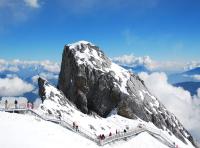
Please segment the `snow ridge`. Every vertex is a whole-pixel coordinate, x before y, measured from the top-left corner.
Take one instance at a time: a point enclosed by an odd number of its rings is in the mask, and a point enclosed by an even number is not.
[[[150,130],[149,133],[155,132],[154,133],[162,132],[161,131],[161,130],[156,127],[151,123],[145,122],[139,119],[137,120],[133,120],[125,118],[116,114],[112,114],[112,115],[106,118],[102,118],[95,114],[88,115],[81,112],[72,104],[68,104],[70,103],[69,101],[65,101],[65,102],[62,100],[69,100],[63,96],[62,92],[58,90],[54,87],[46,82],[45,85],[46,96],[46,100],[44,100],[44,102],[37,111],[41,114],[45,115],[54,115],[56,119],[57,117],[58,119],[61,115],[61,119],[68,123],[72,125],[73,121],[74,122],[84,131],[90,135],[93,135],[94,138],[101,134],[104,134],[107,138],[111,132],[115,136],[116,132],[117,129],[118,133],[122,132],[122,134],[124,129],[126,129],[127,130],[127,134],[129,134],[133,136],[131,129],[137,129],[139,124],[140,125],[141,125],[148,130]],[[187,145],[186,145],[176,138],[174,137],[176,136],[170,136],[166,130],[164,134],[168,136],[166,137],[172,141],[174,141],[183,147],[190,147],[192,148],[191,144]],[[101,144],[106,144],[106,143],[111,141],[113,140],[108,138],[107,142],[106,141]],[[156,129],[153,131],[149,129],[151,129]],[[189,143],[187,139],[186,139],[188,143]]]

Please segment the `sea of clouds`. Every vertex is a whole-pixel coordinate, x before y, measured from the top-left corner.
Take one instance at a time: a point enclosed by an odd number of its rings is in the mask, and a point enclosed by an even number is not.
[[[187,91],[180,87],[176,87],[168,83],[168,79],[166,74],[162,72],[157,72],[150,74],[143,72],[142,71],[139,75],[140,78],[144,80],[145,84],[152,94],[156,96],[166,107],[166,108],[178,117],[178,118],[185,127],[186,129],[190,131],[195,138],[199,141],[200,141],[200,115],[200,88],[198,89],[197,94],[198,95],[192,96],[191,96],[190,92]]]

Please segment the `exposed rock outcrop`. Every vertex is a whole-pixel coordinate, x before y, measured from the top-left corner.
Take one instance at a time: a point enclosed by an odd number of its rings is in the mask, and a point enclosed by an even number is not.
[[[38,84],[39,90],[38,90],[40,98],[41,98],[42,102],[43,103],[45,99],[45,87],[44,89],[45,80],[40,77],[38,79]]]
[[[129,118],[133,119],[138,117],[143,120],[152,122],[158,127],[162,129],[167,129],[173,133],[181,140],[186,143],[185,138],[189,139],[193,144],[193,138],[182,125],[175,116],[171,113],[160,103],[158,99],[153,96],[148,90],[141,79],[136,75],[130,72],[115,64],[108,58],[105,55],[99,48],[91,43],[85,41],[81,41],[76,43],[67,45],[64,48],[62,59],[61,69],[59,77],[58,88],[64,93],[67,98],[75,104],[82,112],[87,114],[91,111],[98,113],[101,117],[106,117],[112,110],[117,109],[119,115]]]

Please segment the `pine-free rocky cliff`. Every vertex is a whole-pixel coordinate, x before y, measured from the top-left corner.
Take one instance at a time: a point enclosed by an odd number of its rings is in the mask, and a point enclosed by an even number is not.
[[[134,119],[140,118],[141,119],[148,122],[151,122],[159,128],[164,130],[166,129],[170,130],[173,134],[181,140],[186,143],[185,138],[186,138],[194,144],[192,136],[190,134],[183,126],[175,116],[166,109],[158,99],[149,92],[144,83],[138,76],[126,70],[112,62],[98,47],[89,42],[84,41],[80,41],[73,44],[69,44],[65,46],[63,51],[61,69],[59,77],[58,85],[58,89],[62,91],[67,98],[77,106],[83,113],[88,114],[94,112],[103,117],[107,117],[111,112],[115,110],[118,114],[127,118]],[[40,95],[42,98],[44,92],[42,89],[42,80],[39,84],[41,91]]]

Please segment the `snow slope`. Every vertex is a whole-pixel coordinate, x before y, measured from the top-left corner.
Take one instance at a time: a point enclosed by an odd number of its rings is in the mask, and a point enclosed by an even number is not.
[[[56,88],[51,85],[46,81],[44,85],[45,95],[46,100],[41,105],[37,112],[46,116],[49,115],[53,115],[58,118],[59,114],[61,115],[61,119],[69,123],[75,122],[76,124],[88,134],[96,136],[103,134],[106,136],[108,136],[110,132],[115,135],[117,129],[118,132],[123,132],[124,128],[125,129],[127,130],[136,128],[139,124],[141,124],[145,125],[145,127],[157,130],[161,130],[157,128],[153,123],[149,122],[143,122],[145,121],[139,119],[135,120],[130,119],[117,115],[114,110],[111,115],[107,118],[103,118],[95,114],[94,113],[90,115],[84,114],[77,109],[63,94],[63,93]],[[185,144],[174,136],[169,134],[169,130],[166,129],[165,131],[161,131],[166,137],[180,146],[180,147],[185,148],[193,147],[190,142],[186,139],[185,140],[187,141],[188,145]],[[146,143],[146,139],[150,138],[155,140],[150,140],[151,142],[154,141],[153,143],[160,143],[158,140],[152,137],[148,134],[147,133],[143,133],[139,136],[135,136],[141,141],[139,142],[137,141],[136,143],[140,143],[140,144],[146,146],[150,145],[150,147],[156,147],[158,146],[153,146],[150,144],[144,143],[144,139]],[[166,147],[166,146],[162,144],[162,146],[158,144],[159,145],[158,147]],[[123,143],[127,143],[123,145],[125,145],[129,143],[130,142],[122,142]],[[142,136],[147,136],[148,138],[146,138]],[[116,141],[115,144],[118,145],[118,141],[117,143]],[[143,137],[143,138],[139,138],[140,136]],[[119,144],[121,144],[121,142],[119,142]]]
[[[57,124],[46,121],[41,120],[36,117],[29,115],[23,115],[12,113],[8,113],[0,112],[0,132],[1,130],[0,139],[0,147],[3,148],[60,148],[72,147],[77,148],[79,147],[84,148],[98,148],[99,146],[95,143],[83,137],[78,134],[64,128]],[[144,132],[135,137],[132,138],[127,141],[122,141],[103,146],[105,148],[132,148],[130,147],[139,148],[166,148],[166,146],[161,143],[150,135],[148,133]]]

